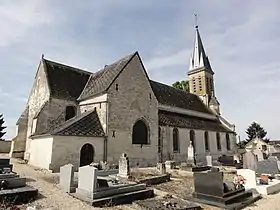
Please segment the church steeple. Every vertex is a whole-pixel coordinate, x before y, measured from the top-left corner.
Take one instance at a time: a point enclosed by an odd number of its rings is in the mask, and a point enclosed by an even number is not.
[[[215,101],[216,110],[219,110],[219,103],[215,96],[214,83],[214,76],[213,78],[214,73],[210,64],[209,58],[206,54],[200,34],[197,22],[197,15],[195,15],[196,20],[195,29],[195,34],[194,47],[191,56],[190,61],[189,72],[188,70],[189,82],[190,92],[194,94],[199,95],[207,106],[213,106],[213,105]],[[210,101],[211,99],[211,103],[209,103]]]
[[[195,40],[194,45],[193,52],[191,56],[189,70],[190,71],[196,70],[204,68],[206,70],[210,73],[214,74],[214,72],[212,70],[208,57],[205,52],[201,38],[198,27],[198,25],[196,25],[195,28]]]

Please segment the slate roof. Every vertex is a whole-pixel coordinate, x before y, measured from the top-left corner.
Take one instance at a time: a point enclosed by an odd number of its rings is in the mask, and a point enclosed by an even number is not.
[[[98,115],[95,109],[94,111],[85,112],[80,115],[79,115],[64,122],[56,127],[52,128],[50,128],[41,133],[37,133],[32,136],[34,136],[48,134],[54,135],[71,136],[82,136],[97,137],[101,137],[105,136],[105,134],[100,122]]]
[[[89,78],[92,73],[73,67],[58,63],[49,60],[43,59],[46,71],[46,73],[50,89],[50,93],[52,97],[63,99],[67,99],[74,100],[78,98],[82,91]]]
[[[155,81],[150,80],[150,83],[153,91],[157,99],[160,104],[165,105],[191,110],[201,112],[208,114],[213,114],[204,104],[198,96],[187,92]]]
[[[106,66],[102,69],[96,73],[92,74],[87,83],[78,100],[82,100],[94,95],[101,93],[107,90],[115,79],[121,72],[135,55],[138,53],[136,52],[134,53],[124,57],[121,59],[111,64]]]
[[[185,128],[203,130],[207,130],[221,132],[226,132],[233,133],[230,129],[226,128],[217,118],[217,120],[213,120],[202,118],[186,115],[175,113],[164,111],[159,110],[159,125],[162,126],[169,126],[174,127]]]

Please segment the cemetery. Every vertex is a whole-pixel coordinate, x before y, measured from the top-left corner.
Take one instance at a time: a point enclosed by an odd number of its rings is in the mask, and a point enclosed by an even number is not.
[[[6,202],[10,203],[17,204],[27,203],[37,198],[38,196],[38,190],[30,186],[26,185],[26,178],[21,178],[17,173],[13,172],[13,166],[10,162],[10,158],[6,157],[1,157],[0,155],[0,202]]]
[[[133,209],[172,209],[176,210],[191,209],[217,208],[226,209],[242,209],[260,199],[264,196],[280,192],[280,163],[277,157],[272,155],[263,158],[261,153],[257,152],[252,149],[245,152],[237,165],[234,157],[222,156],[223,161],[213,162],[211,156],[206,156],[205,162],[194,163],[191,156],[186,162],[177,163],[171,160],[160,162],[154,167],[143,168],[130,166],[129,157],[124,153],[120,154],[119,164],[115,166],[111,166],[104,162],[94,163],[80,167],[77,173],[75,167],[71,164],[67,164],[61,167],[59,173],[53,173],[53,176],[58,178],[58,188],[66,194],[81,201],[89,206],[102,207],[120,205],[129,205]],[[17,197],[15,204],[25,203],[29,203],[37,198],[39,193],[37,189],[26,185],[26,178],[22,178],[13,171],[13,165],[7,157],[0,158],[0,179],[1,183],[0,198],[4,198],[13,199]]]

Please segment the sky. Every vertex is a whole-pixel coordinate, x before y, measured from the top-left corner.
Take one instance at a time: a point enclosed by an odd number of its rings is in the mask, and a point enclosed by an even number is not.
[[[15,137],[16,121],[26,106],[27,100],[42,53],[46,58],[94,72],[128,54],[138,51],[143,61],[150,78],[171,85],[174,81],[187,79],[187,73],[194,40],[194,13],[198,13],[198,24],[203,43],[215,74],[215,89],[216,95],[221,105],[221,111],[224,117],[236,125],[237,132],[241,139],[246,138],[245,130],[254,121],[260,123],[267,131],[267,137],[273,139],[280,139],[278,119],[280,100],[279,94],[280,88],[279,82],[280,72],[280,12],[280,0],[265,1],[259,0],[187,0],[166,1],[158,0],[102,0],[96,1],[56,0],[1,0],[0,5],[0,76],[0,111],[4,116],[7,128],[6,140]]]

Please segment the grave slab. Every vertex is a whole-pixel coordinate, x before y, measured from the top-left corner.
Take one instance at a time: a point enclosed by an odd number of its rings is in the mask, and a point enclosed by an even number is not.
[[[24,186],[26,187],[22,187],[14,189],[1,190],[0,193],[0,202],[4,202],[3,201],[7,202],[11,202],[16,205],[30,202],[38,197],[38,190],[34,188],[29,186]]]
[[[123,193],[106,197],[101,198],[97,199],[92,199],[88,197],[86,197],[77,193],[71,193],[70,195],[87,203],[95,207],[101,207],[105,206],[109,204],[112,205],[127,204],[131,203],[136,200],[141,200],[149,198],[152,198],[154,195],[154,191],[151,189],[146,189],[142,190],[125,193]]]
[[[271,181],[269,181],[268,185],[261,185],[257,184],[256,187],[257,192],[261,194],[262,195],[268,195],[273,194],[279,192],[280,192],[280,180],[275,180],[275,179]]]
[[[257,175],[266,174],[278,174],[280,173],[279,169],[279,165],[280,161],[270,160],[272,159],[265,159],[267,160],[259,161],[257,163],[257,169],[256,171]]]

